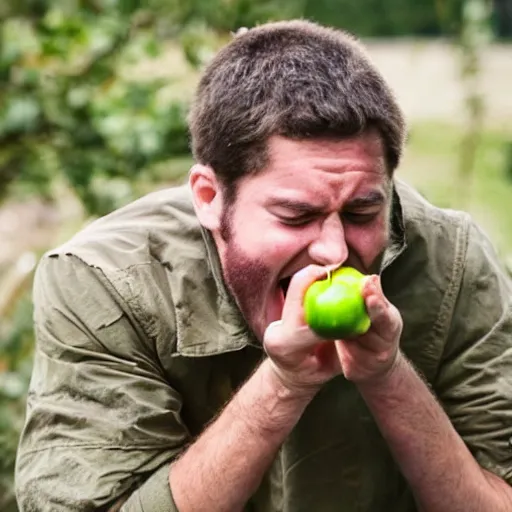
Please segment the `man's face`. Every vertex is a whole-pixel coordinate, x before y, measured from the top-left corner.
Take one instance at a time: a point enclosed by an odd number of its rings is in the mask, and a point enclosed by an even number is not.
[[[370,132],[358,137],[339,141],[295,141],[279,137],[272,138],[269,142],[270,163],[265,171],[240,181],[235,202],[224,210],[220,229],[213,233],[218,249],[226,282],[249,325],[258,338],[262,339],[266,328],[271,322],[281,318],[287,282],[292,275],[309,264],[328,265],[350,265],[365,273],[377,272],[389,235],[389,220],[391,197],[391,183],[386,171],[383,148],[380,137],[376,133]]]

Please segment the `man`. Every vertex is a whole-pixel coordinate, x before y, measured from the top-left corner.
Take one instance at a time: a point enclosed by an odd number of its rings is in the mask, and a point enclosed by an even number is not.
[[[34,287],[37,346],[26,421],[17,461],[17,496],[22,511],[50,510],[195,511],[319,512],[512,511],[512,290],[485,235],[462,213],[437,209],[393,177],[400,160],[405,131],[403,117],[393,95],[360,46],[348,35],[300,20],[263,25],[236,36],[210,63],[200,82],[190,121],[195,159],[187,186],[153,193],[97,221],[41,260]],[[340,265],[353,266],[366,274],[363,296],[373,325],[365,335],[349,340],[320,340],[304,323],[302,302],[306,287]]]

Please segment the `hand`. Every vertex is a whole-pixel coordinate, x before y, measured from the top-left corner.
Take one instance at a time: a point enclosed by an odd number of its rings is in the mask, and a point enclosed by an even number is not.
[[[265,332],[263,343],[275,373],[281,382],[289,389],[293,391],[310,393],[315,392],[326,382],[335,376],[341,373],[342,369],[336,346],[332,342],[321,338],[312,331],[305,322],[303,304],[305,292],[311,284],[317,280],[326,276],[328,268],[315,265],[310,265],[296,273],[291,280],[286,297],[281,320],[270,324]]]
[[[365,384],[378,383],[390,373],[396,365],[400,355],[399,344],[403,324],[399,311],[385,298],[381,285],[379,276],[374,275],[366,277],[362,293],[365,300],[366,307],[371,320],[371,326],[368,332],[351,340],[337,340],[335,344],[343,373],[347,379],[359,384]]]
[[[264,347],[272,364],[272,368],[282,383],[287,387],[295,391],[315,391],[334,376],[343,373],[347,379],[359,383],[377,382],[394,368],[399,356],[399,341],[402,329],[402,320],[398,311],[385,297],[382,290],[379,277],[375,275],[367,277],[362,292],[372,324],[368,332],[361,336],[348,340],[325,340],[316,335],[305,323],[303,305],[304,295],[308,287],[316,280],[325,277],[327,268],[311,265],[296,273],[290,283],[283,311],[282,319],[269,325],[264,336]]]

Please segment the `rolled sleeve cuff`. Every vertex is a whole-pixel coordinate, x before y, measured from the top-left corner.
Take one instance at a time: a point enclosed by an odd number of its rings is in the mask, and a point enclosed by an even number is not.
[[[173,499],[169,483],[169,474],[170,464],[166,464],[160,468],[134,492],[120,510],[120,512],[179,512]]]

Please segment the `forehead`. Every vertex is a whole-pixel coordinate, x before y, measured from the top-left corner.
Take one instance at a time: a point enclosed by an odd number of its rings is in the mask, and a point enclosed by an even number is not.
[[[332,138],[328,139],[317,138],[297,140],[279,136],[274,136],[269,139],[268,146],[270,160],[271,164],[278,164],[284,159],[288,160],[292,158],[323,159],[326,166],[332,163],[334,167],[341,162],[358,161],[361,165],[372,166],[376,164],[384,164],[384,148],[381,137],[376,130],[368,130],[360,135],[341,139]]]
[[[268,142],[269,161],[265,170],[244,180],[240,192],[244,189],[252,200],[278,194],[305,200],[320,199],[324,202],[339,203],[358,194],[367,195],[374,190],[379,190],[385,195],[386,186],[389,182],[381,137],[375,132],[369,132],[356,137],[339,140],[295,140],[274,136]]]

